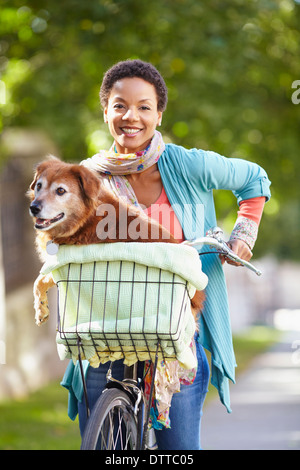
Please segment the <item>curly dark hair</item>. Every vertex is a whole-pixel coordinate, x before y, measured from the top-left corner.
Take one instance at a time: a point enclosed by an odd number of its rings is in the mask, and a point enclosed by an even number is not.
[[[100,90],[100,101],[103,108],[107,106],[110,93],[115,82],[124,78],[141,78],[151,84],[155,87],[158,101],[158,111],[164,111],[167,104],[167,97],[168,91],[164,80],[159,72],[152,64],[136,59],[132,60],[128,59],[117,63],[113,66],[105,73]]]

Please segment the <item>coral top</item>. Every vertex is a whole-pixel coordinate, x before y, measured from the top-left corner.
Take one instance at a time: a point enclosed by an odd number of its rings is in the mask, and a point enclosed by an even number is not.
[[[176,215],[169,201],[163,186],[162,192],[156,202],[144,210],[145,213],[167,229],[180,243],[185,240],[182,228]],[[248,218],[254,221],[258,226],[260,222],[265,202],[265,197],[257,197],[249,199],[240,202],[239,207],[238,216]]]
[[[149,207],[144,210],[145,213],[164,227],[180,242],[184,241],[184,236],[182,228],[176,215],[169,201],[166,193],[164,187],[159,197],[156,202]]]

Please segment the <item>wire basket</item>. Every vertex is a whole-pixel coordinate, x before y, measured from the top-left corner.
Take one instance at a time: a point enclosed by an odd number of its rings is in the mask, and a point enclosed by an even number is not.
[[[182,359],[184,352],[189,345],[195,330],[195,325],[190,306],[191,289],[186,281],[176,274],[157,268],[145,266],[131,261],[98,261],[93,263],[71,264],[65,266],[64,277],[57,281],[58,291],[58,314],[57,337],[58,350],[61,358],[72,357],[74,361],[78,356],[78,352],[95,367],[110,360],[123,359],[129,366],[138,360],[152,359],[157,349],[160,359]]]

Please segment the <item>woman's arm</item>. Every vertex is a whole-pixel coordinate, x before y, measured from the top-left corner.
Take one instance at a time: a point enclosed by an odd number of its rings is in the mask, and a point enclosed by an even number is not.
[[[183,147],[172,144],[166,144],[166,151],[158,162],[163,181],[171,204],[176,205],[185,201],[190,204],[205,206],[205,220],[199,230],[199,236],[203,236],[203,231],[215,223],[215,213],[213,201],[213,191],[218,189],[231,190],[236,197],[239,205],[239,216],[243,216],[255,224],[255,217],[250,220],[252,209],[248,207],[251,199],[260,198],[263,203],[260,208],[261,212],[264,202],[270,198],[270,182],[266,173],[259,165],[245,160],[224,157],[214,152],[195,149],[188,150]],[[189,228],[192,221],[192,216],[183,220],[180,219],[184,232],[186,238],[190,238],[195,233]],[[239,246],[238,252],[244,244],[249,250],[248,257],[252,256],[251,250],[242,239],[236,237],[232,243],[234,247]],[[257,219],[262,215],[257,213]]]
[[[252,252],[257,236],[258,228],[262,215],[265,202],[265,197],[259,197],[243,201],[241,201],[237,220],[228,243],[231,248],[239,257],[248,261],[252,258]],[[230,260],[225,260],[230,264],[238,265],[235,263]],[[225,258],[221,256],[221,260],[224,264]]]
[[[202,187],[206,191],[217,189],[231,190],[236,197],[239,205],[238,217],[228,243],[233,251],[243,259],[249,261],[252,256],[252,252],[257,236],[258,228],[262,214],[265,202],[270,198],[270,182],[266,173],[259,165],[245,160],[224,157],[214,152],[197,151],[197,158],[194,157],[194,164],[198,165],[197,172],[194,173],[194,178],[199,178],[198,182]],[[231,264],[237,264],[231,261],[227,261]],[[223,263],[225,258],[221,258]]]
[[[236,197],[239,205],[243,201],[259,197],[265,197],[268,201],[271,195],[269,188],[271,183],[264,169],[255,163],[240,159],[234,158],[228,158],[211,151],[196,150],[192,149],[188,154],[186,162],[188,163],[190,177],[196,185],[200,185],[201,189],[208,191],[216,189],[220,189],[231,190]]]

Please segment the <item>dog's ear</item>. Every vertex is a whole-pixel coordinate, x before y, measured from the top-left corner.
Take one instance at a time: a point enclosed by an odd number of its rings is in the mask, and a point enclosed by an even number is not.
[[[96,174],[87,168],[81,165],[74,165],[75,169],[75,172],[79,182],[80,188],[85,199],[93,200],[96,199],[99,194],[101,184],[100,180]]]
[[[47,160],[37,164],[37,165],[35,168],[35,172],[34,179],[30,185],[30,189],[33,190],[34,190],[36,183],[38,179],[41,174],[47,167],[48,166],[56,162],[62,163],[61,162],[57,157],[56,157],[52,155],[48,155]]]
[[[41,172],[40,171],[40,165],[42,164],[38,164],[35,169],[35,171],[34,178],[29,187],[26,193],[26,195],[29,199],[33,200],[34,198],[34,189]]]
[[[35,171],[34,178],[31,184],[30,185],[30,190],[34,190],[36,183],[41,173],[42,169],[42,167],[43,163],[41,163],[36,166]]]

